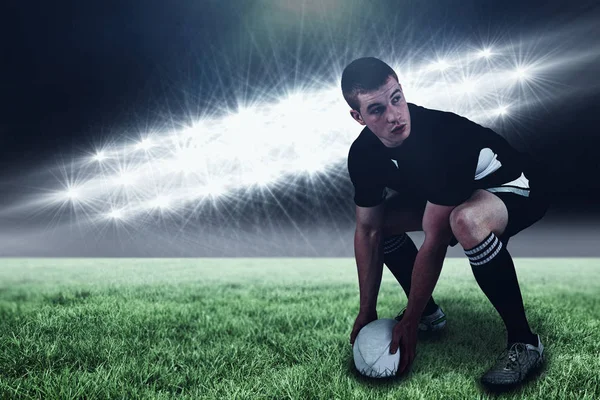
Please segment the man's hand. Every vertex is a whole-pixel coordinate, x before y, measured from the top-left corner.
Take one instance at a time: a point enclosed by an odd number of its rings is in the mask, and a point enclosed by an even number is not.
[[[400,346],[401,352],[400,359],[400,363],[397,374],[399,375],[409,368],[415,358],[416,352],[418,322],[402,318],[404,319],[396,324],[393,330],[392,341],[390,347],[390,353],[394,355]]]
[[[353,345],[357,335],[362,328],[369,323],[373,321],[378,319],[377,312],[375,311],[371,313],[363,312],[359,312],[354,324],[351,334],[350,339],[350,344]]]

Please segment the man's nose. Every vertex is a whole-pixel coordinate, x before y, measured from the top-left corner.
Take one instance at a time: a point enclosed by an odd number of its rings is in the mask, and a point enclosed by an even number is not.
[[[389,123],[393,123],[397,122],[401,120],[402,113],[399,111],[395,110],[391,110],[388,112],[387,119]]]

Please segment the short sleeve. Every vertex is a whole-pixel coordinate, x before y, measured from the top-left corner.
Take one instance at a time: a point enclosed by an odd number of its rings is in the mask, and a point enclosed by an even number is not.
[[[384,201],[386,194],[386,188],[380,181],[381,174],[376,173],[379,169],[375,168],[375,163],[370,165],[362,160],[362,161],[351,151],[348,157],[348,170],[350,178],[354,187],[354,201],[357,206],[364,207],[373,207],[379,205]]]

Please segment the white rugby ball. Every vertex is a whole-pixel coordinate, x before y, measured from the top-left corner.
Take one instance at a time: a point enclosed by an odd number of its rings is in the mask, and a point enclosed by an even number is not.
[[[395,319],[378,319],[364,326],[359,332],[355,340],[353,347],[354,362],[357,370],[363,375],[374,378],[383,378],[390,377],[396,374],[399,365],[400,357],[400,349],[394,354],[390,354],[389,350],[392,338],[393,329],[397,322]]]

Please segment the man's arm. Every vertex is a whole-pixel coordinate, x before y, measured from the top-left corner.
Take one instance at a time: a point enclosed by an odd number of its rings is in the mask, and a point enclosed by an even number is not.
[[[360,297],[360,313],[376,313],[377,298],[382,277],[383,261],[381,247],[383,232],[383,224],[384,208],[383,203],[373,207],[362,207],[356,206],[356,228],[354,238],[354,244],[355,256],[358,273]]]
[[[418,252],[413,269],[411,289],[406,310],[402,319],[394,328],[390,350],[393,355],[398,348],[402,344],[398,373],[402,374],[414,360],[416,348],[418,322],[438,280],[446,253],[452,234],[449,221],[450,214],[456,206],[443,206],[427,202],[423,220],[423,229],[425,233],[425,240]]]
[[[435,204],[428,202],[424,213],[423,222],[423,228],[425,235],[425,240],[418,252],[413,269],[411,289],[405,314],[403,319],[418,321],[434,289],[440,274],[449,243],[452,236],[449,219],[452,211],[456,206],[444,206]]]

